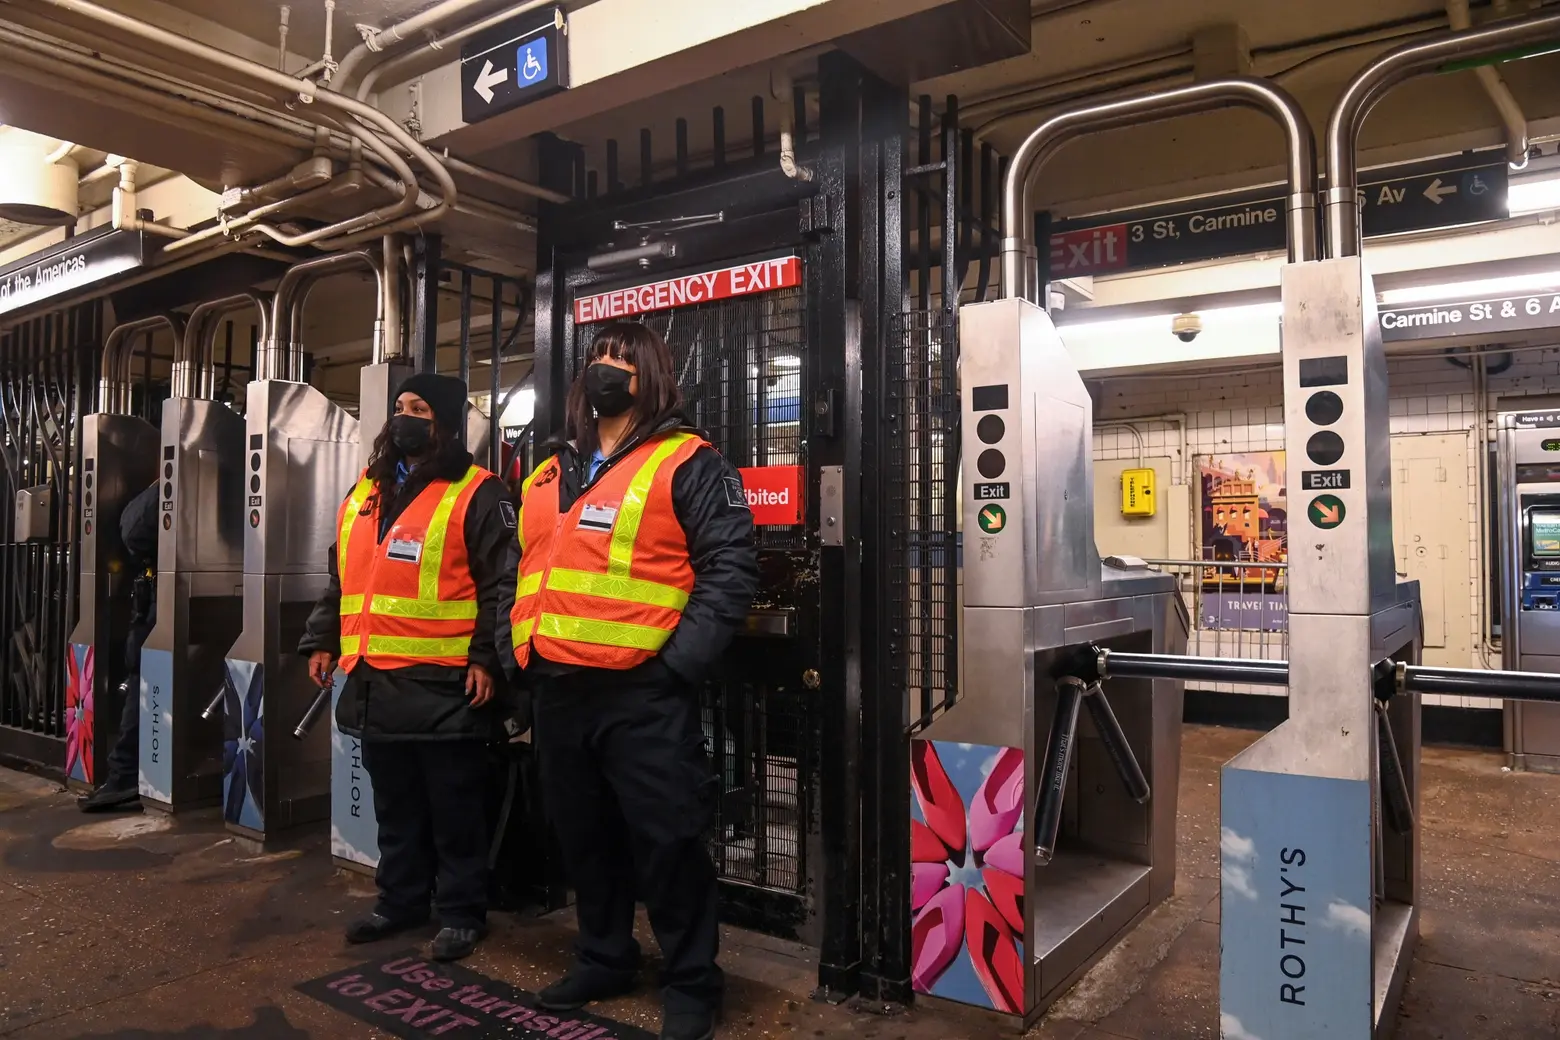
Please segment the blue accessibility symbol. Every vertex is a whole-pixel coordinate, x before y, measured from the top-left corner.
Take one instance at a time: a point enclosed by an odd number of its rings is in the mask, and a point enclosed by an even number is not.
[[[1479,173],[1475,172],[1464,177],[1464,185],[1468,194],[1474,196],[1480,196],[1488,193],[1492,189]]]
[[[519,79],[523,85],[531,85],[545,80],[548,73],[548,63],[547,40],[544,36],[527,42],[519,48],[516,61]]]

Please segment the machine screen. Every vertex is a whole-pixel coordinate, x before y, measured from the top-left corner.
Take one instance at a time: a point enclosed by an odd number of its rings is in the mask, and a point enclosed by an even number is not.
[[[1533,557],[1539,559],[1560,559],[1560,510],[1535,510],[1529,514],[1531,552]]]

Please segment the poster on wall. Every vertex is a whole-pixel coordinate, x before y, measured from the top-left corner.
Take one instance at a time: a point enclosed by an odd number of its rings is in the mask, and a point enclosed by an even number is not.
[[[1204,566],[1202,576],[1200,623],[1202,628],[1283,631],[1287,626],[1287,596],[1284,570],[1262,564],[1287,563],[1287,499],[1285,483],[1285,453],[1281,451],[1256,451],[1200,457],[1201,505],[1201,560],[1221,566]]]

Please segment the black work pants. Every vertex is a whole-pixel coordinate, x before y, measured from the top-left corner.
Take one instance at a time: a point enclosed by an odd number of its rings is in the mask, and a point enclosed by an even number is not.
[[[669,1010],[695,1010],[719,1006],[724,978],[718,966],[717,879],[704,841],[714,806],[716,780],[704,749],[696,694],[656,667],[657,680],[641,679],[643,670],[623,674],[594,670],[538,679],[535,723],[544,805],[558,838],[577,902],[579,970],[626,981],[639,967],[640,949],[633,935],[636,892],[642,898],[663,957],[662,987]]]
[[[155,624],[155,609],[145,619],[132,621],[127,639],[124,656],[127,673],[122,688],[123,693],[119,731],[107,760],[108,768],[107,783],[117,789],[137,786],[139,769],[139,679],[141,648]]]
[[[488,755],[481,741],[366,740],[363,744],[363,763],[372,781],[380,857],[376,875],[379,897],[375,911],[395,921],[424,917],[433,901],[443,927],[484,927],[488,898],[487,867],[489,828],[486,808]]]

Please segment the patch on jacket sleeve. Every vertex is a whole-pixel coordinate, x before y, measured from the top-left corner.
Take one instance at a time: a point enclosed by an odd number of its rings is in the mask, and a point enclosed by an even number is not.
[[[724,476],[724,483],[728,506],[735,508],[749,509],[749,504],[739,476],[732,475]]]
[[[515,507],[512,502],[506,500],[500,502],[500,512],[502,520],[505,526],[510,529],[517,529],[517,515]]]

